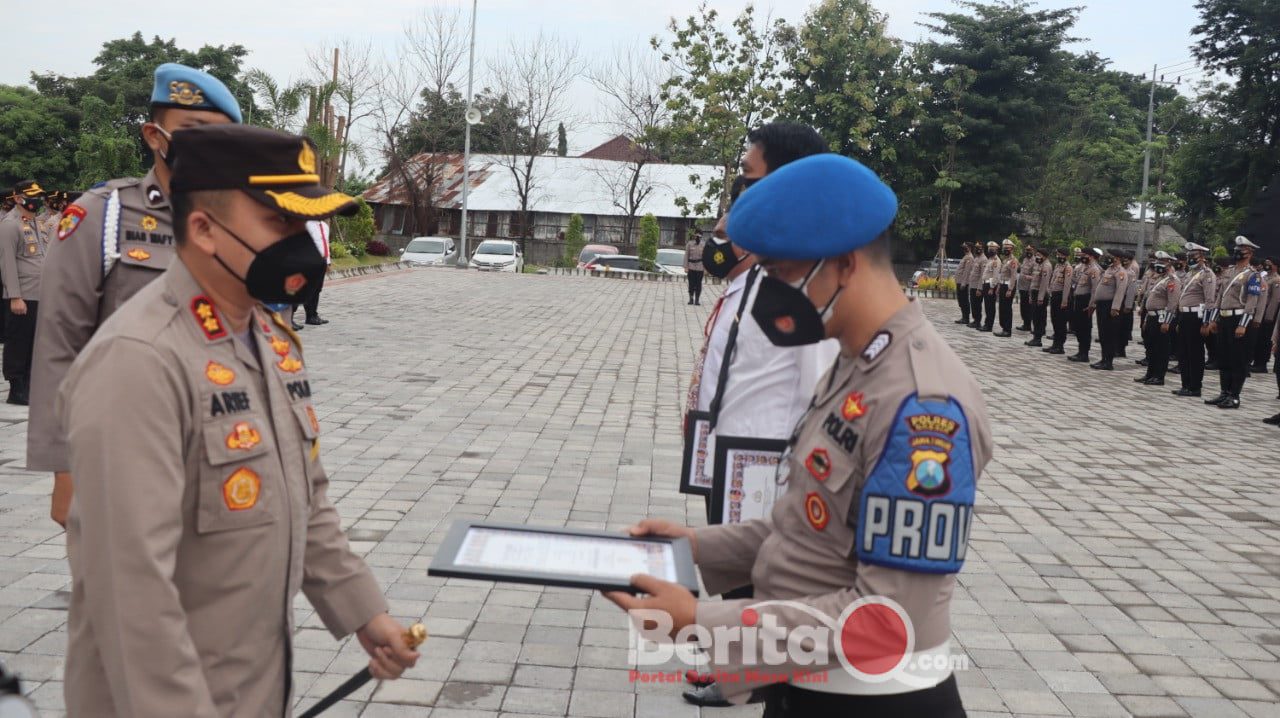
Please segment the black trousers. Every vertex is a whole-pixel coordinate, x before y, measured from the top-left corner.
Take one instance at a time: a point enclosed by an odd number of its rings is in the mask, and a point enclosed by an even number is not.
[[[879,695],[843,695],[810,690],[791,684],[779,684],[771,688],[765,703],[763,718],[901,718],[912,716],[935,718],[963,718],[967,715],[963,707],[954,674],[935,687],[903,694]]]
[[[314,290],[309,297],[303,304],[305,313],[307,319],[318,318],[318,308],[319,296],[323,286],[324,280],[324,275],[321,275],[318,283]]]
[[[1135,323],[1135,314],[1131,311],[1122,311],[1119,320],[1119,326],[1117,348],[1122,351],[1126,349],[1128,345],[1132,340],[1133,331]]]
[[[1265,372],[1268,363],[1271,356],[1272,346],[1271,337],[1274,329],[1275,321],[1264,321],[1255,331],[1255,347],[1253,363],[1259,367],[1261,371]]]
[[[1178,336],[1182,351],[1180,362],[1182,388],[1193,391],[1201,391],[1205,369],[1205,340],[1201,337],[1202,319],[1194,312],[1180,312],[1178,320]]]
[[[1019,305],[1021,326],[1030,327],[1034,321],[1034,305],[1030,290],[1018,290]]]
[[[2,358],[2,366],[4,379],[11,383],[19,381],[29,384],[31,371],[38,306],[38,302],[33,300],[25,301],[27,312],[23,315],[13,314],[8,300],[5,300],[5,340]]]
[[[998,293],[999,311],[999,320],[1001,328],[1005,332],[1012,332],[1013,306],[1014,297],[1012,296],[1016,291],[1007,286],[1000,286],[995,289]]]
[[[970,289],[966,286],[957,286],[957,300],[962,314],[962,318],[966,324],[970,321]]]
[[[700,270],[690,270],[687,272],[688,290],[690,298],[696,301],[700,301],[700,296],[702,288],[704,272]]]
[[[1166,376],[1171,349],[1172,331],[1168,332],[1161,331],[1161,324],[1155,312],[1150,312],[1145,319],[1142,335],[1148,364],[1146,376],[1163,380]]]
[[[1219,317],[1217,324],[1218,328],[1217,333],[1220,388],[1222,392],[1238,398],[1244,384],[1251,359],[1249,349],[1253,329],[1247,329],[1243,337],[1235,337],[1235,331],[1242,318],[1238,315],[1230,317]]]
[[[1046,299],[1042,297],[1045,301],[1043,302],[1038,299],[1032,298],[1032,329],[1034,338],[1038,340],[1042,338],[1046,332],[1046,325],[1049,308]]]
[[[973,324],[982,325],[982,312],[984,303],[984,299],[981,288],[970,288],[970,307],[973,318]]]
[[[1062,347],[1066,340],[1068,330],[1070,307],[1062,308],[1063,292],[1055,292],[1050,295],[1049,307],[1053,330],[1052,342],[1054,347]]]
[[[1088,357],[1092,341],[1093,323],[1093,317],[1087,312],[1090,295],[1076,295],[1072,297],[1073,307],[1073,329],[1078,345],[1078,355]]]
[[[1207,354],[1208,362],[1213,363],[1218,363],[1218,341],[1216,335],[1211,334],[1207,337],[1202,337],[1203,349]]]
[[[996,318],[997,293],[1003,290],[999,287],[988,288],[987,293],[983,296],[985,313],[986,316],[985,321],[984,328],[988,330],[992,329]]]
[[[1098,324],[1099,338],[1101,346],[1101,361],[1110,363],[1115,357],[1118,346],[1118,334],[1120,327],[1120,317],[1112,317],[1111,312],[1114,300],[1096,300],[1095,305],[1095,312]]]

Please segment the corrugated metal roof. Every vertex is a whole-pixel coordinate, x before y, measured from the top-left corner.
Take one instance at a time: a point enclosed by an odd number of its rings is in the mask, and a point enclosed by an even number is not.
[[[625,190],[621,190],[632,166],[628,162],[578,157],[538,156],[533,167],[534,187],[530,209],[537,212],[610,216],[624,214],[614,203]],[[683,196],[695,203],[702,195],[702,189],[690,180],[691,175],[700,175],[703,182],[721,172],[719,166],[655,164],[646,165],[642,170],[642,182],[653,187],[640,209],[641,214],[651,213],[658,217],[683,217],[675,198]],[[474,211],[516,211],[519,207],[514,176],[503,163],[507,158],[499,155],[473,154],[471,158],[468,208]],[[434,166],[442,175],[441,185],[436,194],[436,206],[442,209],[460,209],[463,155],[457,154],[421,154],[410,160],[410,172],[420,181]],[[387,175],[361,195],[371,204],[408,205],[406,187],[395,175]]]

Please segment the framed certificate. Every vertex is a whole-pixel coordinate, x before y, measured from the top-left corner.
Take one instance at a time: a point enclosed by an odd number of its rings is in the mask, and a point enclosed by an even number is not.
[[[720,436],[715,439],[713,486],[711,494],[710,518],[715,524],[737,523],[768,517],[776,500],[787,488],[786,484],[779,485],[776,476],[788,442],[781,439],[766,439],[742,437]]]
[[[710,412],[693,411],[688,413],[684,433],[684,441],[680,488],[681,493],[709,496],[712,491],[713,478],[712,471],[715,437],[712,431]]]
[[[428,569],[428,575],[565,587],[636,592],[629,582],[632,574],[643,573],[683,585],[697,596],[699,586],[688,539],[647,536],[638,538],[612,532],[494,523],[467,520],[454,522]]]

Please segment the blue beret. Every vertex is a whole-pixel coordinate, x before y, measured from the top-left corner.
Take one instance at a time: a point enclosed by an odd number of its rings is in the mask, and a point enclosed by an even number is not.
[[[222,112],[237,124],[243,121],[237,100],[220,80],[205,72],[176,63],[165,63],[156,68],[152,95],[150,103],[152,107],[168,107],[182,109]]]
[[[744,192],[733,205],[728,217],[727,234],[733,243],[762,257],[778,259],[813,260],[840,255],[867,245],[889,228],[897,212],[897,196],[873,172],[857,161],[835,154],[819,154],[794,161],[769,174]]]

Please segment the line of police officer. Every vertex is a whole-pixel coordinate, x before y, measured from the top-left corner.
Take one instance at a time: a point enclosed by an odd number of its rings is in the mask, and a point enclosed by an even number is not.
[[[1136,362],[1147,370],[1134,382],[1162,386],[1170,372],[1180,375],[1181,387],[1172,392],[1180,397],[1200,397],[1206,369],[1219,371],[1219,393],[1204,402],[1225,409],[1239,409],[1242,386],[1252,372],[1266,372],[1269,359],[1280,345],[1277,318],[1280,308],[1280,260],[1255,256],[1259,246],[1241,235],[1232,242],[1232,258],[1211,264],[1208,248],[1188,241],[1176,256],[1157,250],[1143,271],[1131,250],[1076,249],[1069,264],[1067,248],[1049,250],[1028,245],[1019,259],[1012,241],[988,242],[983,254],[980,245],[967,243],[956,274],[957,298],[962,317],[955,322],[992,333],[998,308],[1001,331],[993,336],[1010,337],[1014,297],[1020,302],[1022,324],[1016,329],[1032,333],[1026,344],[1050,354],[1064,354],[1068,332],[1074,334],[1078,350],[1067,359],[1082,363],[1089,362],[1095,316],[1097,320],[1101,359],[1089,365],[1095,370],[1112,371],[1116,358],[1124,358],[1136,324],[1147,356]],[[1049,347],[1042,345],[1050,318],[1052,333]],[[1280,427],[1280,413],[1262,421]],[[1274,369],[1280,389],[1280,360]]]

